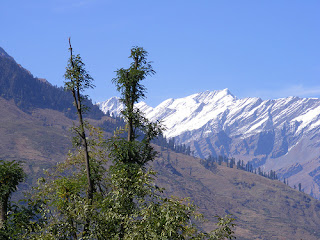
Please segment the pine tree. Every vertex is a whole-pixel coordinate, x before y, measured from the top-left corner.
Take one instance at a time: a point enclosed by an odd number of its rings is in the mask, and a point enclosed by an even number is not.
[[[186,154],[190,156],[191,154],[191,149],[189,145],[186,150]]]

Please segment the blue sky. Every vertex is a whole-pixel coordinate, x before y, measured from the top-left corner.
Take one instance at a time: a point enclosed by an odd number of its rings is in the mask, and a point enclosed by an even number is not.
[[[148,90],[146,102],[151,106],[155,106],[165,99],[183,97],[197,92],[227,88],[239,98],[247,97],[276,98],[289,96],[312,97],[320,97],[320,1],[282,0],[235,0],[231,1],[199,0],[126,1],[100,0],[14,0],[10,1],[0,0],[0,46],[19,63],[27,69],[35,76],[45,78],[54,85],[63,86],[63,76],[68,57],[68,37],[71,37],[74,51],[80,54],[95,81],[96,88],[88,93],[93,100],[97,102],[118,95],[110,80],[115,76],[114,70],[129,65],[128,55],[132,46],[143,46],[149,53],[149,58],[157,74],[144,82]]]

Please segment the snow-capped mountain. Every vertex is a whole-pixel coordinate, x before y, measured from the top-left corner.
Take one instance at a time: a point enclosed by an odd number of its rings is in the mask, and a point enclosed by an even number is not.
[[[207,91],[191,95],[183,98],[166,100],[153,109],[142,101],[136,105],[152,121],[161,120],[166,128],[165,135],[169,138],[174,137],[177,142],[190,145],[194,151],[196,155],[203,158],[209,155],[225,155],[246,161],[251,161],[256,167],[260,166],[267,170],[273,169],[278,171],[279,175],[289,179],[290,185],[297,185],[301,182],[305,190],[315,196],[320,197],[320,157],[320,99],[291,97],[272,100],[263,100],[259,98],[249,98],[239,99],[232,95],[228,89],[217,91]],[[99,104],[100,110],[119,115],[123,107],[118,98],[112,98]]]
[[[99,107],[105,114],[108,113],[112,116],[112,115],[117,116],[119,116],[120,115],[122,110],[123,110],[123,105],[120,101],[120,98],[116,97],[113,97],[103,102],[98,102],[97,104]]]

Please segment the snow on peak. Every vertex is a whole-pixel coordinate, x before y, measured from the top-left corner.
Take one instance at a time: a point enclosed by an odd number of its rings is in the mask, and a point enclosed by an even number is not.
[[[149,106],[144,102],[142,102],[144,101],[140,102],[136,104],[135,105],[136,108],[141,109],[139,110],[146,114],[148,114],[151,110],[152,112],[153,108]]]
[[[198,129],[205,125],[215,117],[213,116],[217,116],[227,109],[236,99],[227,88],[222,90],[210,91],[206,91],[199,93],[190,95],[186,97],[175,99],[171,98],[164,101],[154,108],[150,107],[146,103],[142,102],[134,105],[147,115],[145,116],[152,121],[158,120],[162,120],[167,129],[166,136],[173,137],[186,131]],[[114,97],[104,102],[96,104],[100,107],[100,109],[106,113],[108,111],[112,114],[119,115],[124,106],[119,102],[119,98]]]
[[[310,177],[310,170],[319,168],[318,160],[319,150],[320,112],[320,99],[291,97],[263,101],[261,98],[250,98],[238,99],[230,93],[228,89],[214,91],[207,91],[176,99],[171,98],[164,101],[155,108],[150,107],[142,101],[136,105],[150,121],[161,120],[166,129],[164,133],[167,138],[175,137],[176,143],[187,144],[192,147],[196,155],[204,158],[210,154],[242,157],[248,160],[255,159],[252,164],[262,164],[266,169],[281,170],[283,174],[289,171],[292,163],[301,162],[303,169],[296,174],[300,178]],[[116,97],[100,105],[102,111],[120,109],[114,101],[118,101]],[[313,185],[317,181],[311,179]],[[318,161],[315,166],[312,161]],[[295,175],[289,178],[293,179]]]
[[[176,137],[188,132],[197,132],[204,137],[211,133],[217,133],[223,130],[227,132],[230,136],[240,135],[245,136],[256,134],[262,131],[271,130],[286,124],[294,126],[299,125],[296,129],[296,134],[300,134],[303,131],[310,131],[312,128],[320,126],[320,100],[291,97],[264,101],[259,98],[251,98],[237,99],[227,88],[222,90],[206,91],[175,99],[171,98],[164,101],[154,108],[150,107],[146,103],[142,102],[135,105],[152,121],[161,120],[166,128],[165,136],[170,137]],[[112,98],[104,102],[98,104],[102,111],[106,112],[115,113],[117,116],[123,108],[121,104],[117,103],[120,98]]]
[[[110,115],[119,116],[121,112],[123,109],[123,105],[120,101],[120,98],[118,97],[113,97],[103,102],[101,102],[97,103],[97,104],[101,110],[105,113],[109,112]]]

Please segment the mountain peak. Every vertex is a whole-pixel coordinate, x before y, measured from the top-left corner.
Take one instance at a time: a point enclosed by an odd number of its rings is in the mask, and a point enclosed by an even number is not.
[[[226,89],[218,90],[215,91],[216,93],[221,95],[222,96],[231,96],[232,98],[236,98],[230,91],[228,88],[224,88]]]
[[[234,95],[228,90],[230,89],[226,88],[222,90],[219,91],[225,93],[227,95]]]
[[[230,89],[226,88],[222,90],[215,90],[211,91],[207,90],[203,92],[196,94],[192,95],[195,101],[199,102],[210,103],[208,102],[227,101],[232,101],[238,99],[228,90]]]
[[[175,138],[176,143],[189,145],[196,156],[205,157],[222,155],[237,158],[241,158],[257,167],[279,171],[279,177],[290,178],[291,184],[296,185],[303,180],[306,191],[320,199],[320,184],[317,178],[320,174],[319,160],[320,152],[318,147],[320,143],[320,99],[315,99],[292,97],[269,100],[263,100],[259,98],[243,98],[237,99],[227,88],[222,90],[205,91],[177,99],[169,98],[154,108],[149,107],[144,103],[136,104],[150,121],[160,120],[166,128],[164,134],[168,139]],[[118,105],[111,105],[104,107],[100,106],[101,110],[119,113]],[[289,166],[299,163],[302,167]]]
[[[110,115],[118,116],[123,109],[123,105],[120,101],[120,98],[118,97],[111,97],[111,98],[103,102],[101,102],[97,103],[100,109],[107,109],[106,112],[106,114],[108,110]]]
[[[214,91],[207,90],[203,92],[202,92],[198,94],[210,96],[216,95],[220,94],[218,95],[225,96],[229,95],[233,97],[235,96],[230,92],[228,88],[224,88],[226,89],[218,90],[212,90]]]
[[[11,56],[6,53],[4,49],[0,47],[0,57],[5,57],[6,58],[13,59]]]

